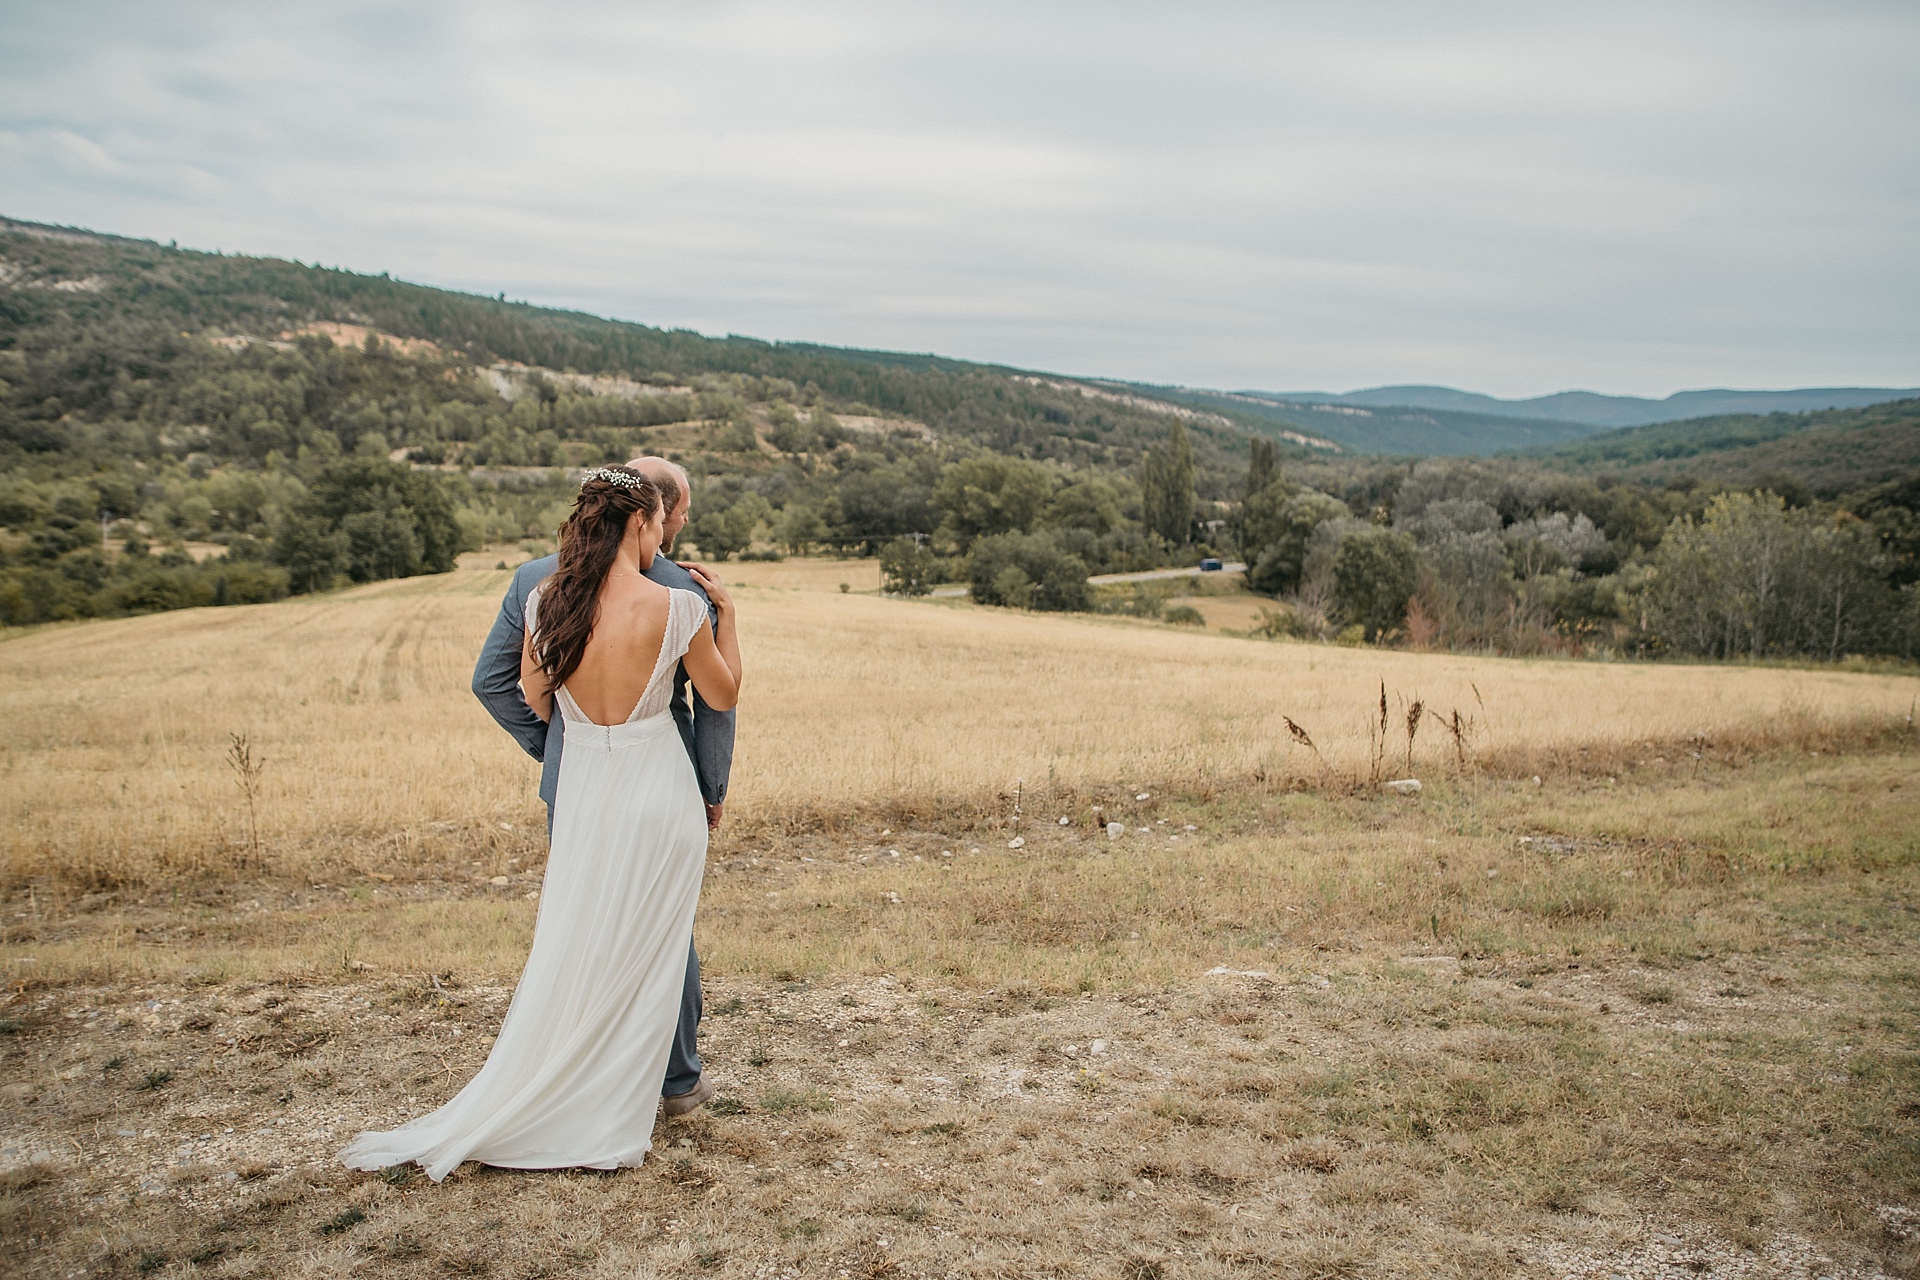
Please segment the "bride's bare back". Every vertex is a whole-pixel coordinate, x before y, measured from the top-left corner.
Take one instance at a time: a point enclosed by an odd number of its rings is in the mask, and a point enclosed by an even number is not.
[[[660,704],[649,708],[648,715],[663,710],[672,682],[659,683],[667,668],[683,663],[693,685],[707,705],[715,710],[730,710],[738,700],[740,661],[729,594],[703,566],[689,565],[688,570],[710,598],[706,601],[693,591],[667,589],[636,573],[611,573],[601,589],[595,620],[578,664],[563,686],[578,715],[602,726],[623,724],[637,717],[650,694]],[[553,715],[553,690],[535,657],[538,604],[542,589],[537,587],[527,600],[527,629],[522,658],[522,689],[531,709],[544,721]],[[708,603],[721,614],[718,627],[707,626]]]
[[[638,575],[610,575],[600,592],[598,614],[578,666],[564,686],[582,712],[595,724],[612,725],[625,722],[643,697],[654,674],[666,632],[670,609],[670,590]]]

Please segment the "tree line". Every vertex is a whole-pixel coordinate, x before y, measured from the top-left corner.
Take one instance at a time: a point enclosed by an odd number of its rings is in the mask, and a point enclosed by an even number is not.
[[[1508,653],[1573,652],[1754,658],[1889,655],[1912,659],[1920,645],[1920,472],[1822,501],[1786,482],[1785,490],[1724,488],[1683,481],[1662,486],[1598,481],[1513,461],[1455,460],[1317,467],[1311,484],[1282,472],[1256,441],[1244,500],[1233,514],[1233,535],[1249,564],[1249,584],[1286,604],[1269,617],[1272,631],[1290,634]]]

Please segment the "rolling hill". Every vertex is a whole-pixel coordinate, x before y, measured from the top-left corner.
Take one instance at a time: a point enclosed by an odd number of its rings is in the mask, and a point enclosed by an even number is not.
[[[1193,434],[1204,494],[1231,495],[1251,435],[1266,436],[1297,459],[1357,454],[1404,456],[1528,454],[1556,467],[1658,480],[1688,472],[1738,481],[1779,468],[1804,471],[1808,483],[1830,491],[1913,464],[1901,391],[1855,388],[1777,392],[1697,391],[1654,400],[1576,392],[1512,402],[1441,387],[1384,387],[1346,394],[1238,392],[1073,377],[908,353],[708,336],[278,259],[197,252],[131,238],[0,218],[0,336],[27,364],[7,375],[17,413],[8,429],[25,440],[55,432],[69,416],[103,412],[118,385],[148,381],[180,356],[180,339],[270,340],[317,325],[356,325],[430,347],[439,358],[475,366],[501,363],[675,385],[714,375],[785,380],[834,400],[925,424],[937,437],[1068,465],[1129,466],[1178,419]],[[1886,404],[1805,412],[1723,414],[1616,430],[1608,426],[1710,408],[1785,409],[1889,400]]]
[[[1773,391],[1713,389],[1678,392],[1661,399],[1607,395],[1584,391],[1566,391],[1522,400],[1508,400],[1439,386],[1386,386],[1342,394],[1246,392],[1241,394],[1291,403],[1381,409],[1422,409],[1496,418],[1514,418],[1581,424],[1593,429],[1629,427],[1711,416],[1808,412],[1828,409],[1862,407],[1920,395],[1920,388],[1813,388]]]
[[[1863,407],[1800,413],[1722,415],[1623,429],[1528,453],[1551,468],[1653,482],[1689,477],[1703,481],[1735,485],[1753,484],[1782,475],[1793,475],[1815,495],[1827,496],[1889,481],[1920,467],[1920,397]]]
[[[1284,439],[1352,453],[1402,456],[1487,455],[1583,438],[1605,429],[1584,423],[1438,408],[1378,406],[1296,400],[1260,393],[1130,384],[1124,384],[1134,392],[1230,416],[1244,423],[1255,422]]]
[[[0,345],[26,358],[26,366],[6,375],[17,411],[14,434],[59,433],[71,415],[96,416],[109,410],[115,385],[148,381],[192,354],[183,343],[274,341],[320,326],[352,324],[412,344],[427,343],[434,358],[480,369],[501,362],[578,376],[601,375],[659,384],[686,384],[710,375],[782,380],[838,403],[923,423],[941,439],[1069,465],[1129,466],[1178,419],[1192,437],[1204,489],[1223,494],[1242,472],[1250,434],[1278,435],[1268,417],[1229,406],[1212,410],[1114,391],[1080,380],[918,354],[846,349],[661,328],[292,261],[192,251],[124,237],[0,218]],[[1307,445],[1282,441],[1286,452],[1309,453]]]

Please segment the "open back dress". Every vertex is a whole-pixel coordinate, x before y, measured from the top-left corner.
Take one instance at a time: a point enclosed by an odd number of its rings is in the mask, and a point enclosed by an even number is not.
[[[707,618],[705,603],[693,592],[670,588],[668,622],[649,683],[629,717],[618,725],[591,722],[564,686],[555,691],[555,711],[567,720],[550,848],[531,952],[496,1042],[480,1072],[448,1103],[392,1131],[362,1133],[341,1154],[347,1166],[367,1170],[415,1161],[437,1182],[467,1159],[509,1168],[638,1166],[648,1152],[675,1028],[708,840],[705,811],[692,764],[669,711],[674,669]],[[526,630],[537,635],[538,588],[527,599]]]

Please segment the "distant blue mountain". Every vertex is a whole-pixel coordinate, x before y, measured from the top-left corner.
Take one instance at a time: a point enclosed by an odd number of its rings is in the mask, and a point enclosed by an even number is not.
[[[1920,395],[1920,388],[1816,388],[1779,391],[1703,390],[1678,392],[1663,399],[1605,395],[1586,391],[1567,391],[1529,399],[1509,400],[1438,386],[1403,385],[1373,388],[1347,393],[1245,391],[1238,394],[1279,403],[1347,405],[1372,408],[1409,408],[1583,424],[1597,428],[1630,427],[1720,414],[1759,414],[1863,407]]]

